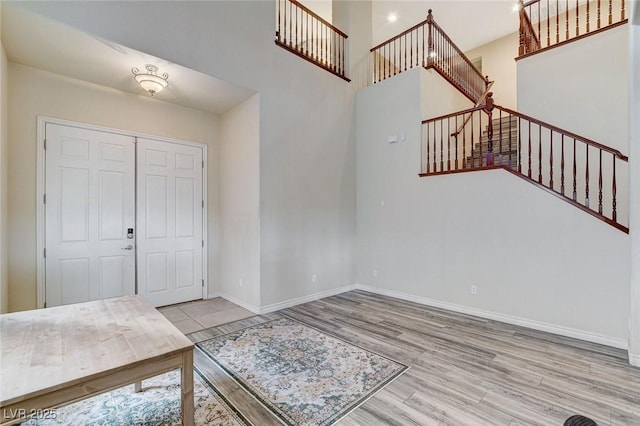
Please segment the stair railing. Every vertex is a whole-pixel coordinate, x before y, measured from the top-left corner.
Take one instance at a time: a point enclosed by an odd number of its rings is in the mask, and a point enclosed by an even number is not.
[[[346,74],[346,42],[348,35],[334,26],[302,4],[295,0],[277,0],[276,11],[276,34],[275,43],[279,46],[348,81]]]
[[[522,0],[519,0],[519,16],[520,20],[519,35],[519,56],[534,52],[540,49],[540,43],[532,24],[523,6]]]
[[[523,4],[523,0],[519,0],[520,29],[519,34],[519,57],[564,44],[623,24],[627,22],[625,6],[625,0],[530,0]]]
[[[478,107],[484,105],[485,105],[487,97],[492,97],[493,93],[489,91],[495,82],[491,81],[487,86],[485,92],[475,104],[474,107]],[[458,126],[456,126],[456,130],[449,135],[453,138],[457,138],[463,130],[471,118],[473,114],[470,114],[462,118],[464,118],[462,123]]]
[[[427,18],[423,21],[378,45],[371,49],[373,69],[373,81],[376,83],[413,68],[420,66],[435,70],[439,73],[467,97],[476,103],[487,90],[489,82],[471,62],[435,21],[430,8]]]
[[[628,233],[627,194],[620,200],[618,186],[626,185],[628,173],[628,157],[617,150],[510,109],[493,104],[492,98],[488,96],[486,105],[422,121],[422,176],[501,168],[529,181],[623,231]],[[457,129],[463,121],[467,121],[461,132],[454,138],[450,129]]]

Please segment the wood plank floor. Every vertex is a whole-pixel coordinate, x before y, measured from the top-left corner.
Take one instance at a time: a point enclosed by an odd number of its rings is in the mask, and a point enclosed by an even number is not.
[[[384,355],[410,366],[409,370],[341,421],[343,426],[360,425],[561,425],[571,415],[580,414],[590,417],[600,425],[640,425],[640,370],[628,365],[626,351],[480,318],[451,312],[361,291],[353,291],[266,315],[254,317],[188,335],[195,342],[286,315],[364,348]],[[280,424],[272,415],[229,378],[203,354],[196,351],[195,364],[214,378],[215,383],[231,402],[256,425]]]

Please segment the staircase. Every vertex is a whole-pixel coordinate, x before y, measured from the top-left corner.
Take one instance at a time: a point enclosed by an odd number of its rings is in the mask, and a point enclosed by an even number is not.
[[[512,116],[499,118],[492,119],[493,135],[492,142],[493,164],[499,166],[504,166],[515,170],[517,167],[517,156],[518,150],[517,143],[518,139],[517,122],[517,118]],[[487,157],[489,150],[488,125],[481,135],[480,140],[473,145],[473,155],[470,155],[465,158],[464,169],[470,169],[482,167],[487,167]]]
[[[437,24],[430,9],[427,19],[402,33],[371,49],[375,83],[417,66],[435,70],[476,105],[472,108],[422,121],[422,168],[420,176],[428,176],[493,169],[502,169],[535,185],[614,227],[624,232],[629,233],[626,211],[628,196],[626,189],[619,200],[618,184],[626,185],[628,173],[628,157],[615,149],[532,117],[494,104],[490,88],[493,83],[478,71]],[[520,3],[520,58],[581,37],[579,4],[575,8],[576,20],[575,35],[566,30],[566,40],[560,41],[560,15],[547,15],[546,21],[532,21],[531,12],[540,0],[532,0],[526,4]],[[608,25],[601,24],[599,4],[597,26],[594,33],[626,22],[623,0],[618,22],[613,17],[609,6]],[[590,34],[589,3],[586,3],[585,31]],[[624,218],[618,216],[618,205],[621,200],[625,210]],[[551,35],[554,21],[556,40],[554,45]],[[546,40],[541,41],[546,31]]]
[[[628,157],[619,151],[584,137],[509,109],[494,104],[489,95],[485,105],[422,121],[423,149],[422,176],[427,176],[493,169],[503,169],[539,187],[624,232],[628,233],[628,220],[618,216],[618,205],[621,200],[626,207],[628,195],[626,191],[622,191],[622,201],[618,193],[618,185],[625,185],[628,172]],[[451,123],[464,123],[456,133],[448,134],[448,129],[457,127]]]

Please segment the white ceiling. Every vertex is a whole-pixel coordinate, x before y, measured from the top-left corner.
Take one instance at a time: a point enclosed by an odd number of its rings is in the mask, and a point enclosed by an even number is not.
[[[204,74],[96,37],[32,13],[15,4],[4,2],[2,8],[2,41],[9,59],[14,62],[143,96],[149,96],[134,80],[131,71],[132,66],[143,70],[146,63],[158,66],[160,74],[169,73],[169,87],[154,96],[160,100],[218,114],[225,112],[253,95],[255,91],[238,87]],[[518,13],[513,11],[514,0],[443,0],[437,1],[413,0],[373,0],[372,13],[373,35],[373,46],[426,19],[428,8],[433,8],[435,20],[464,52],[518,30]],[[302,0],[311,8],[329,20],[332,12],[331,0]],[[397,17],[397,21],[391,24],[386,17],[393,12]]]
[[[426,19],[429,9],[433,10],[434,19],[461,50],[467,51],[512,33],[518,30],[519,22],[518,12],[513,10],[516,0],[443,0],[437,1],[415,0],[374,0],[372,9],[373,45],[379,44]],[[387,18],[390,13],[394,13],[397,17],[397,21],[393,23],[389,22]]]
[[[204,74],[96,37],[32,13],[16,5],[5,3],[2,7],[2,42],[10,61],[143,96],[150,96],[134,81],[131,68],[136,67],[143,71],[145,64],[157,65],[159,74],[166,72],[169,76],[169,86],[153,97],[160,100],[217,114],[227,111],[252,96],[255,92],[245,88],[238,87]]]
[[[519,23],[518,13],[513,9],[517,0],[442,0],[438,1],[420,0],[372,0],[372,47],[394,36],[426,19],[429,8],[433,9],[434,19],[463,51],[467,51],[486,43],[517,31]],[[316,13],[328,21],[332,22],[332,0],[298,0]],[[393,13],[397,17],[397,21],[393,23],[388,21],[388,16]]]

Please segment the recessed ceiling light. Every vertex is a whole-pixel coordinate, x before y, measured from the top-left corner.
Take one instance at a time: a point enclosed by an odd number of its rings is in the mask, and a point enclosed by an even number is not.
[[[389,13],[387,17],[388,22],[393,23],[397,21],[397,17],[396,13],[392,12],[393,13]]]

